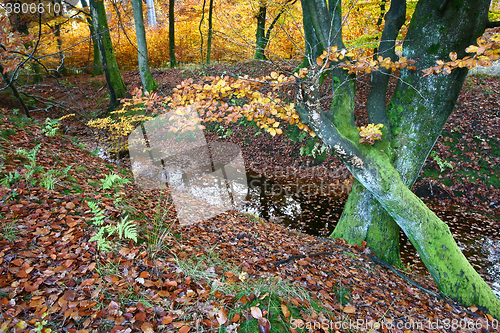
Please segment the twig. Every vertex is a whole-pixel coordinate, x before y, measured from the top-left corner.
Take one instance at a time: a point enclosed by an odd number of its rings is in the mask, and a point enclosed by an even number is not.
[[[449,1],[450,0],[444,0],[442,4],[440,6],[438,10],[440,11],[438,12],[443,12],[445,8]]]
[[[397,268],[390,264],[368,253],[364,253],[363,255],[370,259],[376,263],[389,269],[398,276],[410,284],[419,289],[430,296],[435,297],[442,300],[446,302],[451,306],[465,312],[470,315],[476,317],[480,317],[478,314],[471,311],[447,297],[444,297],[424,287],[418,283],[414,281],[404,274],[400,272]],[[318,252],[316,253],[311,253],[304,255],[294,255],[282,260],[274,262],[274,266],[276,266],[287,263],[292,260],[301,258],[310,257],[314,257],[324,255],[332,255],[338,252]]]
[[[500,21],[489,21],[486,26],[486,28],[491,28],[500,27]]]
[[[305,255],[293,255],[287,258],[273,263],[274,266],[278,266],[287,263],[292,260],[297,259],[308,257],[314,257],[324,255],[331,255],[338,252],[320,252],[316,253],[313,253]]]
[[[418,283],[412,280],[404,274],[400,272],[397,268],[390,264],[370,254],[365,253],[364,255],[376,263],[390,269],[392,271],[397,275],[412,285],[416,287],[426,293],[434,297],[435,297],[442,299],[444,298],[440,295],[424,287]]]

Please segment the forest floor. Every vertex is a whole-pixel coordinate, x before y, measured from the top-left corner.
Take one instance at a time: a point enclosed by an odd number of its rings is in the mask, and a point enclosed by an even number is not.
[[[107,102],[104,77],[79,76],[48,80],[24,89],[34,107],[40,107],[40,101],[50,102],[52,106],[34,113],[33,121],[14,114],[15,104],[7,95],[1,95],[0,132],[0,179],[7,179],[0,187],[0,332],[7,332],[77,332],[309,332],[457,332],[500,331],[493,318],[474,307],[464,308],[451,301],[434,296],[411,284],[408,279],[415,281],[432,293],[439,292],[428,274],[413,266],[395,273],[375,263],[365,248],[346,244],[340,240],[308,235],[248,214],[230,211],[204,222],[182,227],[177,224],[168,191],[151,190],[140,191],[131,183],[103,186],[107,175],[116,174],[132,180],[132,174],[123,160],[120,165],[101,158],[92,152],[99,134],[86,127],[86,122],[102,115]],[[479,228],[495,231],[497,240],[500,221],[500,80],[496,77],[475,75],[468,77],[456,108],[413,190],[442,218],[452,213],[466,215],[474,225],[460,227],[468,231],[456,237],[466,237]],[[340,185],[343,201],[353,180],[339,161],[330,155],[323,161],[297,153],[311,143],[283,136],[255,135],[258,129],[230,125],[212,130],[208,138],[239,143],[249,168],[279,178],[278,168],[296,169],[295,176],[323,179]],[[216,65],[206,69],[188,66],[172,70],[156,70],[153,75],[166,95],[185,78],[206,75],[266,75],[271,68],[260,63]],[[103,254],[90,239],[96,233],[99,211],[90,209],[88,201],[97,203],[105,224],[114,226],[127,215],[139,228],[138,242],[113,238],[113,251]],[[46,117],[57,118],[70,113],[77,114],[62,121],[62,128],[52,138],[43,133]],[[366,85],[360,78],[357,111],[360,124],[367,118],[363,114]],[[141,85],[138,72],[130,72],[123,75],[129,89]],[[469,258],[480,270],[480,263]]]

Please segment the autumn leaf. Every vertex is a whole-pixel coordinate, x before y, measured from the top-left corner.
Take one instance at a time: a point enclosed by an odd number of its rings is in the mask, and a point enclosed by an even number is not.
[[[183,326],[179,329],[178,333],[185,333],[189,332],[190,328],[189,326]]]
[[[141,325],[141,330],[145,333],[154,333],[154,331],[153,326],[148,322],[146,322]]]
[[[369,126],[364,126],[358,127],[358,129],[359,133],[362,138],[359,141],[360,143],[374,145],[375,141],[377,140],[381,140],[382,138],[382,133],[379,129],[383,127],[383,124],[377,124],[379,125],[372,124],[367,125]]]
[[[236,312],[231,320],[231,322],[236,323],[240,320],[241,316],[240,318],[240,315],[237,313]]]
[[[224,307],[221,307],[217,313],[217,320],[220,326],[224,325],[227,321],[228,320],[226,311],[225,311]]]
[[[288,308],[285,304],[281,304],[281,306],[282,312],[286,319],[287,318],[290,316],[290,312]]]
[[[270,332],[271,328],[270,322],[265,318],[259,318],[258,320],[259,328],[259,332],[262,333],[266,333]]]
[[[262,312],[260,308],[256,307],[251,307],[251,314],[253,318],[257,319],[262,318]]]
[[[343,312],[346,313],[351,314],[356,312],[356,309],[352,306],[346,306],[343,308]]]

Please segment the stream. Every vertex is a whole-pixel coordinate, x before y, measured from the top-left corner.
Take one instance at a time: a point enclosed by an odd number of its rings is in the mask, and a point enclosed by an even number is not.
[[[252,171],[247,171],[246,175],[248,188],[245,199],[241,205],[240,211],[258,216],[272,222],[281,224],[293,229],[300,230],[310,235],[327,236],[332,232],[342,212],[345,199],[346,189],[342,188],[342,184],[328,184],[301,180],[297,177],[277,180]],[[433,210],[449,227],[460,248],[471,264],[492,287],[496,295],[500,298],[500,236],[498,230],[498,215],[495,219],[470,211],[456,211],[449,208],[439,207]],[[425,273],[426,269],[413,246],[402,232],[400,246],[403,264],[418,272]],[[99,154],[102,159],[113,160],[105,150],[101,149]],[[428,197],[434,194],[430,190],[431,194],[419,193],[420,196]]]
[[[327,236],[333,231],[343,209],[344,200],[323,190],[323,184],[293,180],[279,181],[267,178],[254,172],[248,172],[247,179],[249,190],[241,210],[258,216],[273,222],[283,224],[288,227],[300,230],[312,235]],[[464,212],[454,211],[449,209],[437,211],[438,216],[448,225],[460,248],[474,268],[488,281],[493,284],[495,293],[500,297],[500,238],[497,228],[494,227],[495,221],[474,212]],[[419,271],[425,272],[426,270],[415,249],[402,232],[400,245],[403,263]]]

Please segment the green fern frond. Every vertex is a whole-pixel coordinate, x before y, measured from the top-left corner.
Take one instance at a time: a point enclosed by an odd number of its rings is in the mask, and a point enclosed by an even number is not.
[[[126,179],[120,177],[119,175],[115,174],[110,174],[105,176],[107,177],[103,180],[100,181],[103,183],[103,189],[111,189],[114,185],[119,184],[117,185],[121,184],[130,183],[130,181]]]
[[[111,242],[106,239],[105,235],[106,229],[104,228],[100,228],[96,235],[95,235],[89,239],[89,242],[93,242],[93,241],[97,242],[97,248],[98,250],[103,252],[107,252],[112,250]]]
[[[29,151],[23,148],[18,149],[16,153],[17,155],[22,156],[26,158],[30,161],[33,166],[36,164],[36,155],[41,145],[41,143],[37,145],[31,150]]]
[[[105,215],[103,210],[99,208],[99,205],[95,202],[88,200],[87,203],[90,208],[91,208],[92,212],[95,216],[91,219],[95,225],[101,226],[104,222]]]
[[[137,235],[138,237],[137,226],[132,221],[128,221],[128,215],[123,218],[123,216],[121,220],[117,225],[117,229],[119,238],[121,238],[130,239],[137,243]]]
[[[56,180],[52,174],[48,173],[48,174],[42,176],[42,178],[40,182],[42,186],[48,189],[48,190],[52,190],[55,188]]]
[[[69,166],[64,169],[63,169],[62,173],[65,175],[67,175],[67,174],[72,167],[74,165],[71,165]]]

